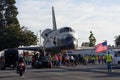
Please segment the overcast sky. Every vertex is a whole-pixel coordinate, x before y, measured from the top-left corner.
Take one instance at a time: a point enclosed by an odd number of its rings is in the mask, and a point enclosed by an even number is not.
[[[47,28],[51,28],[52,30],[52,26],[51,7],[54,6],[56,18],[57,26],[59,28],[66,26],[68,26],[74,29],[80,39],[79,40],[79,44],[80,46],[82,42],[88,42],[89,40],[88,38],[90,34],[90,31],[92,31],[97,40],[96,44],[103,42],[105,40],[109,41],[108,42],[108,46],[109,44],[113,45],[114,44],[115,36],[116,36],[120,35],[120,0],[16,0],[16,5],[18,9],[19,14],[17,16],[21,26],[25,26],[29,28],[28,29],[32,31],[36,34],[40,31],[38,30],[42,30],[42,31]]]

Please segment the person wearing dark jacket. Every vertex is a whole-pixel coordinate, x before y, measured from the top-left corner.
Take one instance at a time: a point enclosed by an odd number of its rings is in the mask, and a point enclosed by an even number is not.
[[[23,58],[24,57],[19,57],[18,61],[17,62],[17,73],[19,69],[19,64],[23,63],[24,65],[24,73],[25,71],[25,62]]]

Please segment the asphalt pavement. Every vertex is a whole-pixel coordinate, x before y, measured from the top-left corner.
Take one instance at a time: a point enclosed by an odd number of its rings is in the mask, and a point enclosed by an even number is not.
[[[93,72],[105,73],[112,74],[116,74],[120,75],[120,67],[118,68],[119,67],[114,67],[112,68],[112,72],[108,72],[107,67],[107,65],[105,64],[94,64],[96,65],[92,64],[88,64],[86,65],[79,65],[71,67],[61,66],[60,68],[69,70],[80,71]]]
[[[119,68],[117,67],[113,67],[112,72],[108,72],[107,69],[107,65],[105,64],[88,64],[86,65],[80,65],[68,67],[64,66],[58,67],[53,66],[53,70],[54,68],[55,70],[58,69],[62,71],[64,68],[64,70],[73,71],[79,71],[92,72],[106,73],[109,74],[114,74],[118,75],[116,74],[120,75],[120,66]],[[27,69],[29,69],[30,71],[31,67],[30,65],[29,65],[27,65]]]
[[[26,70],[25,74],[21,77],[17,74],[16,75],[16,70],[7,69],[5,70],[0,70],[0,80],[57,80],[55,79],[60,80],[119,80],[120,78],[120,69],[116,68],[114,68],[112,72],[107,72],[106,65],[107,64],[97,64],[95,65],[90,64],[86,65],[79,65],[71,67],[62,66],[60,67],[54,67],[51,69],[47,68],[46,70],[46,68],[42,69],[31,69],[31,66],[29,65],[25,66],[27,67]]]

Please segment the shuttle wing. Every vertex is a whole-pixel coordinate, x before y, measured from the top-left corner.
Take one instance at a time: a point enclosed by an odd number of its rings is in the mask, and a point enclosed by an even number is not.
[[[43,47],[41,46],[39,47],[21,47],[16,49],[20,50],[24,50],[37,51],[42,51],[43,49]]]

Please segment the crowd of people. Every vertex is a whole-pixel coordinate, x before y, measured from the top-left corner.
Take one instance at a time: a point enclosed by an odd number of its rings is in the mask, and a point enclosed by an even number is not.
[[[69,66],[67,67],[72,66],[80,65],[95,64],[105,64],[106,62],[106,56],[104,55],[89,55],[87,54],[83,55],[77,54],[79,55],[68,54],[70,55],[66,54],[62,54],[60,53],[58,54],[49,54],[45,55],[48,56],[48,57],[51,61],[54,67],[55,66],[59,66],[57,67],[65,66]],[[39,53],[36,54],[29,59],[25,59],[26,63],[27,64],[31,64],[36,60],[37,60],[39,55],[37,54]]]
[[[63,54],[65,55],[59,54],[55,54],[50,56],[49,54],[49,57],[51,61],[52,61],[54,66],[62,66],[60,65],[69,66],[73,66],[81,64],[85,65],[90,64],[105,64],[106,62],[106,56],[104,55],[99,56],[101,55],[86,55],[88,54],[84,55],[73,55]]]
[[[79,65],[83,65],[92,64],[92,65],[99,64],[106,64],[107,66],[108,73],[109,72],[113,71],[112,70],[111,66],[112,58],[110,54],[108,53],[109,54],[99,55],[93,55],[83,54],[85,55],[77,54],[64,54],[58,53],[60,54],[46,54],[46,55],[50,60],[52,62],[52,66],[55,67],[59,67],[63,66],[70,67],[74,67]],[[32,56],[28,56],[24,57],[26,64],[27,65],[31,65],[32,66],[37,59],[38,61],[39,56],[40,58],[40,53],[34,53],[34,55]]]
[[[111,54],[108,52],[108,54],[104,55],[92,55],[84,54],[86,55],[76,54],[78,55],[72,54],[60,54],[62,53],[56,54],[48,54],[46,55],[50,60],[52,62],[52,66],[57,67],[65,66],[69,67],[74,66],[81,65],[94,64],[92,65],[99,64],[107,64],[108,73],[109,72],[113,71],[112,70],[111,66],[112,58]],[[33,65],[36,59],[37,61],[40,55],[39,54],[41,53],[34,53],[34,55],[29,57],[30,56],[23,56],[24,59],[26,63],[26,65]],[[1,57],[0,60],[0,64],[3,62],[4,58]]]

